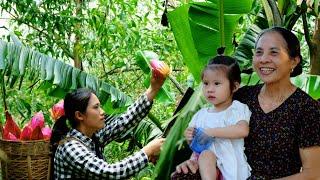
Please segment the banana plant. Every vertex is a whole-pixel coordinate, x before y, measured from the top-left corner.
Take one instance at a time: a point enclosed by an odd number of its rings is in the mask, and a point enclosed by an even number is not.
[[[187,104],[174,116],[167,121],[177,118],[175,123],[171,129],[167,137],[156,166],[154,175],[153,179],[165,180],[170,179],[170,174],[175,167],[177,163],[177,157],[180,159],[181,156],[187,158],[185,153],[182,153],[177,156],[177,152],[182,150],[186,148],[183,137],[183,133],[192,117],[195,112],[205,105],[205,101],[202,95],[201,86],[198,86],[196,90],[191,97]]]
[[[320,21],[318,7],[319,9],[320,1],[309,1],[301,0],[300,2],[296,0],[281,0],[277,1],[267,0],[260,0],[263,8],[256,14],[256,18],[254,22],[250,27],[245,34],[243,39],[240,42],[239,46],[234,53],[234,57],[238,59],[242,69],[246,70],[251,68],[251,64],[253,53],[252,51],[254,48],[255,41],[258,35],[262,30],[271,26],[280,26],[292,30],[297,23],[298,19],[302,17],[303,23],[303,32],[307,43],[309,47],[310,57],[310,73],[318,75],[320,74],[320,63],[319,59],[320,55],[318,48],[320,44],[320,39],[318,38],[320,33]],[[316,16],[315,31],[314,29],[313,39],[311,39],[311,35],[309,33],[309,29],[306,16]]]
[[[168,18],[173,32],[179,48],[182,54],[184,62],[198,83],[200,79],[201,70],[211,57],[215,55],[218,47],[225,46],[227,54],[229,54],[233,51],[232,40],[233,34],[240,18],[242,14],[249,13],[250,11],[253,0],[245,0],[235,3],[231,0],[211,0],[204,2],[191,2],[183,5],[168,13]]]
[[[171,25],[177,42],[186,64],[191,72],[195,77],[199,77],[201,70],[206,62],[206,55],[210,56],[207,50],[212,48],[212,39],[210,44],[205,41],[206,37],[209,39],[213,32],[208,30],[205,34],[201,28],[196,29],[192,24],[191,7],[203,10],[204,11],[197,16],[201,17],[196,24],[202,24],[206,20],[211,23],[213,18],[205,18],[209,11],[205,8],[194,7],[194,3],[182,5],[182,6],[169,13],[169,20]],[[279,10],[274,2],[267,0],[263,0],[263,11],[258,11],[256,19],[240,42],[239,46],[233,54],[238,59],[243,70],[252,69],[251,62],[255,41],[261,30],[269,27],[269,25],[277,25],[284,26],[291,29],[302,13],[301,8],[296,6],[294,1],[278,1]],[[198,89],[185,107],[181,111],[178,115],[177,120],[169,133],[158,163],[156,167],[155,175],[155,179],[169,179],[171,173],[174,169],[174,165],[177,164],[176,160],[182,160],[179,157],[185,158],[185,153],[181,153],[184,149],[188,148],[184,143],[183,133],[192,116],[203,104],[199,97],[200,91]],[[292,79],[292,82],[316,99],[320,98],[320,76],[304,74]],[[257,74],[251,71],[250,73],[242,74],[242,85],[254,85],[261,82]],[[221,43],[217,37],[216,44]],[[232,54],[229,47],[228,54]],[[205,27],[210,27],[207,23]],[[242,8],[238,5],[238,9]],[[203,38],[195,38],[199,36]]]
[[[102,104],[108,103],[112,103],[113,107],[124,107],[131,103],[131,99],[126,95],[108,83],[102,81],[97,78],[59,60],[54,59],[48,56],[25,46],[0,40],[0,68],[1,76],[6,76],[6,81],[10,88],[12,88],[18,83],[20,88],[22,81],[26,81],[28,80],[35,84],[41,82],[40,88],[49,89],[48,91],[49,95],[61,98],[64,97],[65,93],[73,89],[81,87],[86,87],[96,91],[101,100]]]
[[[125,110],[126,107],[132,103],[132,99],[108,83],[102,81],[95,77],[59,60],[54,59],[46,55],[17,43],[10,43],[0,40],[0,71],[1,81],[6,80],[9,88],[14,88],[18,83],[19,89],[23,81],[29,81],[33,84],[40,83],[39,88],[48,92],[48,95],[60,98],[63,98],[68,91],[81,87],[86,87],[94,90],[97,94],[105,111],[111,114],[117,114]],[[143,121],[135,128],[123,134],[117,141],[122,141],[134,138],[140,142],[144,141],[147,142],[160,135],[163,130],[158,119],[151,114],[148,115],[150,120]],[[167,92],[165,88],[160,95],[159,99],[163,98],[165,103],[167,100]],[[4,83],[1,83],[3,87],[1,92],[4,93]],[[171,95],[169,101],[173,101]],[[3,102],[5,102],[5,98],[3,98]],[[137,146],[137,143],[132,144]]]

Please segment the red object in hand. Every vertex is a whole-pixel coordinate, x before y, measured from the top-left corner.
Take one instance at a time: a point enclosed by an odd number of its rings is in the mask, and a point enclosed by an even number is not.
[[[152,59],[150,62],[150,64],[152,68],[153,69],[154,69],[157,74],[157,75],[161,75],[165,77],[167,77],[170,73],[170,68],[165,62],[157,60],[158,59]]]
[[[4,128],[4,135],[3,135],[4,137],[6,133],[8,134],[10,133],[16,137],[17,138],[15,139],[20,138],[21,131],[17,124],[14,121],[11,115],[8,111],[5,112],[6,118],[6,122]],[[6,137],[9,138],[9,136]],[[4,139],[6,139],[5,136]],[[11,138],[13,138],[12,136]]]

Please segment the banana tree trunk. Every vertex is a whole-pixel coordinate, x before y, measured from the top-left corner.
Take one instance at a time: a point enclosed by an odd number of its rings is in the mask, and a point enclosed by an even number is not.
[[[311,66],[310,73],[314,75],[320,75],[320,18],[317,18],[316,20],[315,29],[312,40],[312,46],[310,49],[310,62]]]

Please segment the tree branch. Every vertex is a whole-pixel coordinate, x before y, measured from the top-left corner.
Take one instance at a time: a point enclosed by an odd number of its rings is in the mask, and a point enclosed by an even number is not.
[[[185,91],[180,85],[177,80],[173,77],[169,75],[168,77],[175,86],[179,91],[181,95],[183,95]]]
[[[313,48],[313,42],[312,44],[309,32],[307,19],[306,17],[306,13],[302,13],[303,26],[305,38],[308,46],[310,50]]]
[[[279,26],[283,25],[282,24],[282,18],[276,3],[276,1],[272,0],[268,0],[268,2],[272,11],[274,23],[274,25]]]
[[[47,37],[49,39],[53,38],[54,36],[57,45],[62,49],[65,54],[67,54],[68,57],[73,59],[74,58],[72,54],[66,47],[65,43],[62,43],[59,39],[61,38],[56,38],[58,37],[56,36],[61,37],[55,33],[54,32],[52,37],[47,33],[43,30],[45,29],[42,30],[35,26],[27,22],[23,21],[20,22],[35,30]],[[13,17],[12,20],[16,21],[20,21],[20,18],[16,16],[10,12],[6,11],[9,15]]]

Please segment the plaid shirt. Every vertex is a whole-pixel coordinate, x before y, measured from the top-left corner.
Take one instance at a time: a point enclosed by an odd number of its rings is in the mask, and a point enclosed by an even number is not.
[[[54,179],[124,179],[136,173],[147,165],[148,159],[147,155],[141,150],[117,163],[110,164],[105,161],[102,153],[103,151],[103,147],[110,142],[118,137],[121,133],[128,130],[134,126],[143,118],[147,115],[151,108],[152,102],[148,101],[147,96],[143,95],[132,105],[128,108],[127,112],[111,120],[106,119],[106,123],[105,127],[97,132],[92,139],[86,136],[74,128],[67,135],[67,140],[59,145],[55,154],[54,161]],[[96,147],[97,143],[101,147]],[[95,138],[98,143],[94,142]]]

